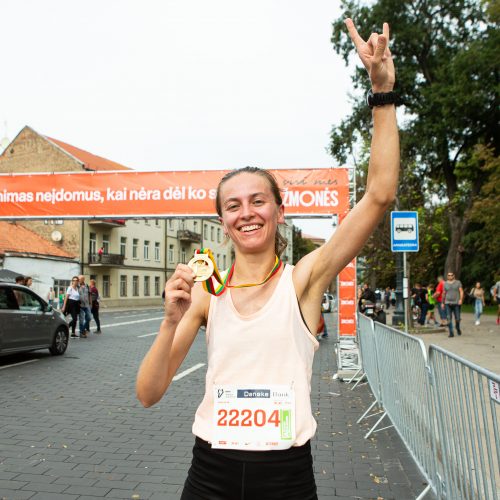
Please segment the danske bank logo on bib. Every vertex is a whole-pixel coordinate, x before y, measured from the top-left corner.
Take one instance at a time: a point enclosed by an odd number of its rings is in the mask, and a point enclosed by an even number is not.
[[[270,398],[270,390],[266,389],[238,389],[237,392],[237,398]]]

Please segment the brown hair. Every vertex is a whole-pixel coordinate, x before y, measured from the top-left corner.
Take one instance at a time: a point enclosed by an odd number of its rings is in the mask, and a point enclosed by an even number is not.
[[[230,172],[225,175],[218,184],[216,196],[216,210],[219,216],[222,217],[222,210],[220,194],[223,184],[232,178],[243,173],[247,173],[259,175],[268,181],[270,187],[276,203],[279,208],[283,203],[283,202],[278,184],[274,176],[267,170],[256,167],[247,166]],[[275,253],[280,257],[288,245],[288,241],[286,239],[277,228],[275,236]]]

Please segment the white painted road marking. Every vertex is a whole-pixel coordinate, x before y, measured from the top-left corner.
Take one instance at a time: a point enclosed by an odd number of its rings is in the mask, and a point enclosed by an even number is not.
[[[4,369],[21,365],[34,362],[39,361],[38,359],[31,359],[33,360],[29,360],[13,364],[2,366],[1,365],[0,370]]]
[[[204,364],[206,363],[199,363],[188,369],[180,373],[173,377],[172,381],[176,381],[193,372],[206,365]]]
[[[136,338],[140,338],[156,335],[159,333],[157,332],[152,332],[154,333],[142,334],[144,335],[140,335]]]
[[[109,328],[119,326],[134,324],[150,321],[156,321],[164,318],[164,316],[159,316],[161,317],[150,318],[131,321],[116,323],[105,325],[101,325],[101,329],[104,328]]]

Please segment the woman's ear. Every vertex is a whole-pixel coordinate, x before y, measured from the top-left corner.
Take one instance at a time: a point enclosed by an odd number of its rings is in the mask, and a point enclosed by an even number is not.
[[[223,231],[225,237],[229,236],[228,235],[224,222],[222,217],[218,217],[219,223],[221,224]]]
[[[285,224],[285,209],[284,205],[280,205],[278,209],[278,224]]]

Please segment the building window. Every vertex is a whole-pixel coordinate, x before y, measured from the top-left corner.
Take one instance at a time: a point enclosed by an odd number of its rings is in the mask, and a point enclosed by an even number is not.
[[[226,255],[223,255],[223,269],[226,269],[227,268]]]
[[[206,225],[205,224],[203,233],[204,240],[207,240],[208,238],[208,226]]]
[[[150,296],[150,278],[149,276],[145,276],[144,279],[144,296]]]
[[[168,219],[168,227],[171,231],[173,228],[173,219]]]
[[[149,240],[145,240],[144,243],[144,258],[145,260],[149,260],[149,244],[150,244]]]
[[[160,221],[159,219],[155,219],[155,226],[159,227],[160,225]]]
[[[195,219],[195,221],[193,221],[193,231],[196,233],[198,229],[198,223]]]
[[[120,275],[120,296],[122,297],[126,297],[127,295],[127,276],[125,275]]]
[[[55,279],[53,283],[54,283],[53,289],[54,289],[56,296],[56,304],[57,304],[59,300],[59,308],[62,308],[64,302],[64,298],[66,294],[67,288],[70,286],[71,282],[70,280],[59,280]]]
[[[150,225],[150,223],[148,219],[144,219],[145,225]]]
[[[160,296],[160,277],[156,276],[155,279],[155,296]]]
[[[221,229],[219,228],[217,228],[217,242],[220,243],[221,241]]]
[[[92,231],[89,235],[89,252],[90,254],[95,255],[97,252],[97,242],[96,233],[92,233]]]
[[[170,244],[169,246],[168,255],[168,259],[170,263],[173,263],[174,261],[174,245]]]
[[[223,267],[221,265],[221,258],[220,254],[217,254],[216,263],[217,261],[217,267],[219,268]]]
[[[138,259],[138,250],[139,240],[137,239],[133,239],[133,251],[132,255],[133,259]]]
[[[160,260],[160,244],[159,242],[155,242],[155,261],[159,262]]]
[[[181,263],[185,264],[186,262],[186,250],[187,249],[183,248],[181,250]]]
[[[132,289],[132,295],[137,297],[138,295],[139,297],[139,276],[135,275],[133,276]]]
[[[213,241],[214,241],[214,228],[212,225],[210,228],[210,240]]]
[[[103,234],[103,250],[104,254],[108,254],[110,253],[109,250],[110,243],[109,242],[109,235],[105,234],[104,236]]]
[[[110,275],[103,275],[103,279],[102,294],[103,297],[110,297]]]
[[[120,255],[121,255],[125,257],[126,253],[126,246],[127,238],[125,237],[121,237],[120,240]]]

